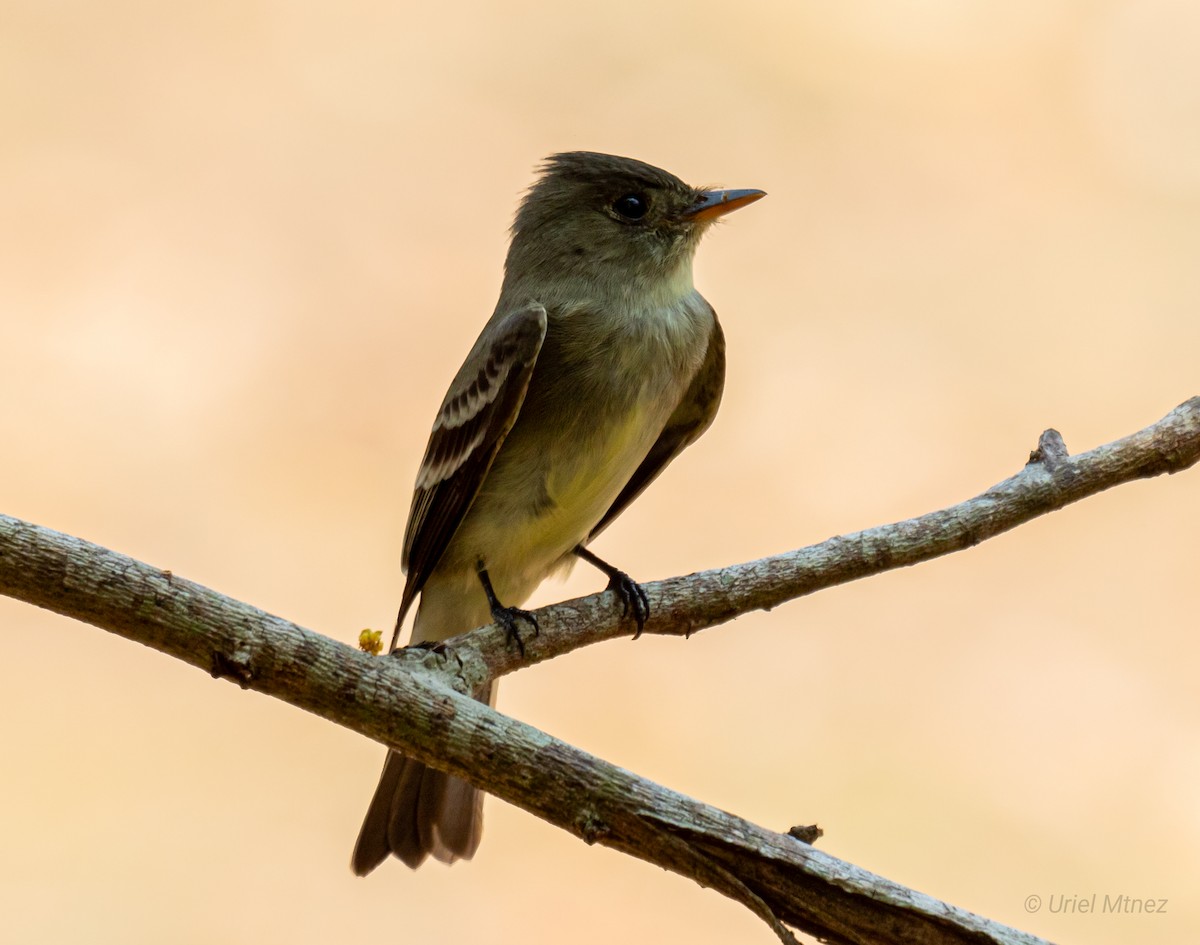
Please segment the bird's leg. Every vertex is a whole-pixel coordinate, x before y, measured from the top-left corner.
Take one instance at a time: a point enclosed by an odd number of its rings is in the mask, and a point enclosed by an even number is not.
[[[517,618],[525,619],[532,628],[535,637],[540,633],[536,616],[530,611],[514,607],[503,606],[498,600],[483,562],[479,561],[477,567],[477,572],[489,604],[493,620],[505,628],[507,641],[515,640],[522,658],[525,654],[524,643],[517,627]]]
[[[608,589],[617,592],[623,603],[622,618],[628,616],[631,610],[637,626],[633,639],[637,639],[641,634],[649,614],[649,600],[643,588],[626,573],[602,560],[583,546],[579,544],[574,550],[575,555],[600,570],[609,578]]]

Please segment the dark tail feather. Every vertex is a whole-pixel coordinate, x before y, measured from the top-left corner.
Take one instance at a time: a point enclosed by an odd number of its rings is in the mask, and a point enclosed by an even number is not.
[[[470,859],[478,848],[482,826],[482,794],[468,783],[389,750],[380,781],[368,809],[352,858],[352,866],[356,875],[365,876],[392,853],[414,870],[431,854],[440,862],[451,863],[458,859]]]
[[[430,855],[447,865],[459,859],[471,859],[478,848],[482,831],[483,794],[463,780],[446,774],[389,749],[380,780],[367,811],[352,857],[352,868],[357,875],[366,876],[390,855],[394,855],[415,870]],[[491,682],[480,695],[482,700],[494,706],[496,683]]]

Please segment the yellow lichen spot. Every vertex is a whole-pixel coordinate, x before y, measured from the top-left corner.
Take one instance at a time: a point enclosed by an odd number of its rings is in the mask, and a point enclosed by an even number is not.
[[[362,630],[359,636],[358,643],[360,649],[372,655],[378,656],[382,651],[382,632],[373,630],[368,628]]]

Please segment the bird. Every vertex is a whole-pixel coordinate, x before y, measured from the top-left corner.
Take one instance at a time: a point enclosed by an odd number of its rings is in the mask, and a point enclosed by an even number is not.
[[[694,188],[667,171],[633,158],[576,150],[547,157],[515,214],[498,303],[441,402],[417,476],[401,554],[406,578],[391,646],[394,651],[407,612],[417,603],[410,643],[426,646],[493,621],[502,624],[523,653],[522,627],[537,634],[536,618],[519,607],[545,578],[582,559],[605,573],[641,632],[649,611],[646,594],[626,573],[597,557],[587,546],[687,447],[709,428],[721,400],[725,373],[725,339],[714,310],[693,286],[693,258],[702,235],[715,220],[766,195],[761,190]],[[390,750],[353,852],[352,869],[366,876],[392,854],[415,870],[430,855],[446,864],[473,857],[480,842],[483,796],[472,784]],[[494,705],[495,682],[477,697]]]

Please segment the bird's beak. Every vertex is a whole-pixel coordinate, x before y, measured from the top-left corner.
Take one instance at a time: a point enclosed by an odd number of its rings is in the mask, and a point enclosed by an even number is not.
[[[703,192],[698,199],[683,215],[684,219],[690,222],[710,222],[725,214],[754,202],[766,195],[764,191],[753,189],[734,189],[732,190],[715,190]]]

